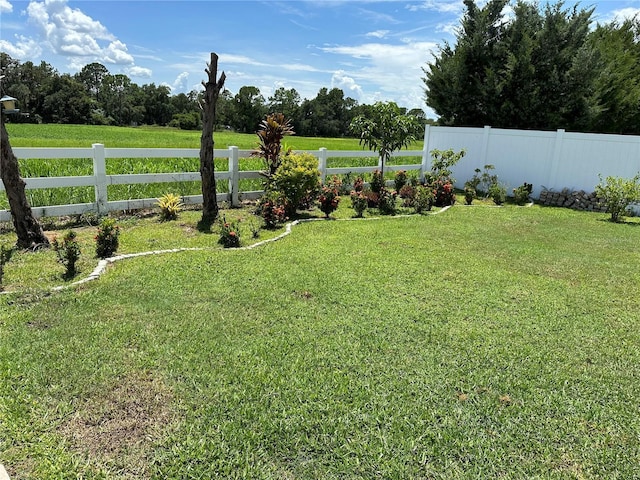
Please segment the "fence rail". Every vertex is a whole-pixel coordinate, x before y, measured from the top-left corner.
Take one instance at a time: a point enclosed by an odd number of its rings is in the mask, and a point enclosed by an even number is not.
[[[31,207],[35,217],[71,215],[93,212],[99,214],[104,214],[110,211],[129,210],[154,207],[158,198],[141,198],[121,200],[108,200],[107,187],[111,185],[140,184],[201,181],[200,172],[148,173],[126,174],[107,174],[106,164],[109,158],[199,158],[199,149],[106,148],[101,144],[93,144],[91,148],[13,148],[15,155],[20,159],[93,159],[93,174],[81,176],[47,177],[36,177],[24,178],[27,190],[49,188],[80,187],[94,187],[94,202]],[[216,182],[227,182],[229,192],[217,194],[218,202],[226,201],[237,207],[242,199],[254,199],[262,195],[263,190],[240,191],[240,180],[261,178],[261,172],[256,170],[240,170],[240,159],[249,157],[252,150],[242,150],[235,146],[225,149],[214,149],[214,158],[228,158],[228,170],[215,172]],[[381,165],[347,167],[327,167],[328,160],[333,157],[350,158],[369,158],[376,155],[369,151],[344,151],[321,148],[316,151],[305,151],[318,157],[318,166],[323,182],[329,175],[350,173],[359,174],[373,171]],[[421,163],[404,165],[388,165],[384,168],[389,171],[406,170],[418,170],[421,177],[428,166],[428,159],[425,151],[421,150],[395,152],[394,157],[421,157]],[[185,204],[202,204],[202,195],[187,195],[181,198]],[[0,210],[0,221],[10,221],[11,217],[9,210]],[[4,185],[0,181],[0,191],[4,191]]]

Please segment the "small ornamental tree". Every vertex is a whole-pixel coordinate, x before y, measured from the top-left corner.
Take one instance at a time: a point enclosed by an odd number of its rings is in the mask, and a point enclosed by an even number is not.
[[[607,212],[611,214],[611,221],[618,222],[632,203],[640,203],[640,173],[631,179],[627,179],[619,177],[608,176],[604,184],[600,174],[600,182],[596,187],[596,194],[606,204]]]
[[[421,121],[413,115],[405,115],[395,102],[376,102],[372,107],[370,118],[363,115],[355,117],[350,124],[350,130],[360,138],[360,144],[379,153],[381,164],[381,173],[384,173],[384,166],[393,152],[409,145],[419,138],[423,127]]]

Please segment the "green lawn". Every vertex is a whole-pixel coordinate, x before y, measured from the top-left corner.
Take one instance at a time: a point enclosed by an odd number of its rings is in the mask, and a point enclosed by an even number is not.
[[[356,221],[322,221],[299,224],[285,239],[251,250],[210,249],[125,260],[114,265],[99,280],[53,294],[36,288],[0,297],[0,458],[14,478],[503,478],[637,478],[640,461],[640,416],[637,391],[640,374],[640,223],[612,224],[605,215],[546,208],[455,207],[441,214]],[[193,243],[206,243],[205,234],[190,232]],[[159,234],[158,248],[169,241]]]

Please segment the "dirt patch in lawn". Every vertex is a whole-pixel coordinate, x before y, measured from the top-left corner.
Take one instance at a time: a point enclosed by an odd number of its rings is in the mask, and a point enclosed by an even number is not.
[[[178,419],[172,408],[173,395],[169,388],[159,379],[147,372],[137,372],[121,380],[97,396],[92,397],[81,403],[78,409],[62,427],[62,433],[69,440],[73,449],[87,457],[90,464],[107,469],[118,478],[150,478],[149,466],[154,447]]]

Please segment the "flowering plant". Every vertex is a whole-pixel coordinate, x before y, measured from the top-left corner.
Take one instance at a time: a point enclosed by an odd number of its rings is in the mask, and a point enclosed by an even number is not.
[[[397,192],[394,190],[389,190],[384,188],[379,192],[378,207],[381,214],[388,215],[395,215],[397,208],[396,204]]]
[[[283,200],[277,192],[273,191],[269,191],[261,198],[257,208],[256,214],[262,217],[266,228],[271,229],[277,228],[277,226],[287,220],[286,211]]]
[[[220,222],[221,229],[219,242],[218,243],[222,244],[224,248],[236,248],[240,246],[240,237],[237,222],[229,221],[223,216]]]
[[[120,230],[114,218],[105,217],[101,221],[98,227],[97,235],[94,237],[96,242],[96,256],[99,258],[107,258],[112,256],[117,251],[119,244],[119,238]]]
[[[320,195],[318,198],[320,205],[320,210],[324,213],[326,218],[328,218],[330,214],[337,209],[340,199],[339,193],[342,182],[337,176],[333,176],[332,180],[322,187]]]
[[[394,183],[396,191],[400,192],[403,187],[407,184],[408,178],[407,174],[405,170],[401,170],[396,172],[394,179]]]
[[[456,199],[452,183],[449,179],[441,178],[434,182],[433,187],[434,200],[434,204],[439,207],[448,206],[454,204]]]
[[[368,205],[368,200],[366,195],[361,191],[352,190],[350,195],[351,203],[352,207],[356,213],[356,217],[362,217],[364,212]]]

